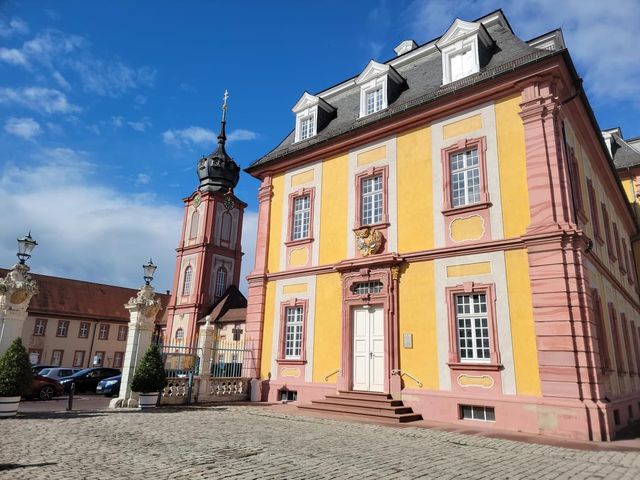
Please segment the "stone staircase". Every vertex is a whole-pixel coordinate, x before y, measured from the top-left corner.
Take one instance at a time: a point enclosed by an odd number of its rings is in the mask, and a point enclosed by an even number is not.
[[[334,395],[327,395],[324,399],[314,400],[310,403],[298,405],[299,409],[368,419],[380,422],[397,424],[421,420],[422,416],[413,412],[412,408],[404,406],[402,400],[393,400],[389,394],[369,392],[341,391]]]

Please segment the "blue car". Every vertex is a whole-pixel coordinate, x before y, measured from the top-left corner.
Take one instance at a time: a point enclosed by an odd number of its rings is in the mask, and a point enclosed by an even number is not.
[[[96,388],[96,394],[102,394],[108,397],[117,396],[119,393],[121,382],[121,374],[116,376],[115,376],[101,380],[98,384]]]

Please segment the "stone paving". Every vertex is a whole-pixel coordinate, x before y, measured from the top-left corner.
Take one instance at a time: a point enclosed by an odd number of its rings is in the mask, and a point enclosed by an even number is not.
[[[401,479],[423,478],[443,479],[597,479],[640,478],[640,452],[583,451],[426,429],[391,427],[290,415],[259,407],[237,406],[178,408],[164,408],[149,412],[127,411],[115,412],[37,413],[0,421],[0,479],[121,478],[299,479],[368,478]]]

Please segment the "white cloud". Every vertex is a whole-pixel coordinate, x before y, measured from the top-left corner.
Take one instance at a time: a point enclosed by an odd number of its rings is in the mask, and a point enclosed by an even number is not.
[[[71,85],[69,83],[60,72],[56,70],[52,73],[52,77],[60,87],[66,90],[70,90],[71,89]]]
[[[139,185],[146,185],[150,183],[151,179],[151,178],[148,174],[138,173],[136,179],[136,184]]]
[[[137,68],[131,67],[119,60],[113,61],[105,61],[87,56],[80,59],[72,59],[65,63],[80,77],[86,91],[94,93],[103,96],[116,97],[132,89],[153,85],[155,80],[156,71],[149,67],[143,67]]]
[[[211,130],[200,127],[193,126],[183,129],[172,129],[168,130],[163,133],[163,140],[165,144],[176,146],[185,145],[187,146],[195,144],[210,144],[214,142],[216,138],[216,134]]]
[[[18,17],[14,17],[7,22],[6,20],[0,18],[0,37],[9,37],[15,34],[26,34],[30,31],[27,23]]]
[[[41,113],[51,114],[54,113],[72,113],[81,111],[79,107],[68,102],[66,95],[58,90],[40,87],[24,87],[19,89],[7,88],[0,88],[0,104],[15,104],[26,107]]]
[[[100,184],[97,170],[88,153],[64,148],[42,150],[30,163],[20,159],[0,172],[0,202],[5,206],[4,214],[0,216],[0,264],[6,267],[14,263],[16,247],[15,238],[30,230],[39,244],[29,262],[34,272],[138,288],[142,282],[142,264],[151,256],[159,267],[153,284],[160,290],[172,288],[175,250],[179,237],[182,218],[182,206],[178,199],[175,205],[164,204],[149,196],[133,196]]]
[[[640,64],[637,60],[640,43],[637,34],[638,20],[640,16],[640,3],[636,0],[613,0],[606,2],[571,0],[560,2],[556,0],[531,0],[527,2],[510,2],[504,9],[506,15],[518,36],[526,40],[558,27],[562,28],[566,44],[572,57],[577,64],[578,70],[585,80],[585,87],[590,93],[602,99],[624,100],[633,99],[640,108],[637,100],[640,96]],[[410,34],[421,40],[426,40],[443,34],[457,16],[469,21],[503,6],[503,2],[496,0],[461,0],[454,2],[443,0],[413,1],[403,17],[410,26]]]
[[[29,63],[26,58],[24,54],[19,50],[15,49],[10,49],[2,47],[0,50],[0,61],[2,61],[17,66],[28,67]]]
[[[254,140],[258,137],[257,133],[249,130],[243,129],[236,129],[232,131],[227,135],[227,142],[242,141],[247,141]]]
[[[183,129],[172,129],[168,130],[163,133],[163,140],[165,144],[175,146],[210,145],[216,142],[217,134],[213,131],[205,128],[194,126]],[[244,129],[235,129],[227,135],[227,142],[244,141],[249,141],[258,138],[258,133]]]
[[[119,128],[123,126],[124,124],[124,118],[120,116],[113,116],[112,119],[112,125],[117,128]]]
[[[144,118],[138,121],[128,121],[127,124],[134,130],[139,132],[143,132],[144,131],[152,125],[148,118]]]
[[[31,118],[17,118],[11,117],[5,122],[4,129],[7,133],[20,137],[27,140],[29,140],[43,132],[38,122]]]

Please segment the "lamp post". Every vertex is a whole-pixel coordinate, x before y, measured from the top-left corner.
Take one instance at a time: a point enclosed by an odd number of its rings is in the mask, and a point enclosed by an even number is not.
[[[19,259],[20,264],[24,265],[26,261],[31,257],[31,253],[38,244],[31,236],[31,231],[29,231],[28,235],[24,237],[17,239],[18,245],[18,251],[16,255]]]
[[[150,285],[150,284],[153,279],[154,274],[157,267],[154,263],[153,265],[152,259],[150,258],[149,262],[143,265],[144,278],[145,282],[146,285]]]

